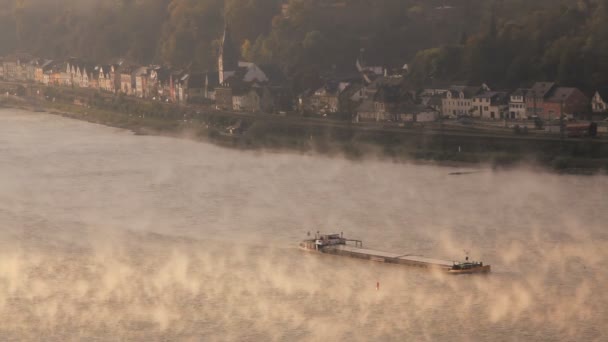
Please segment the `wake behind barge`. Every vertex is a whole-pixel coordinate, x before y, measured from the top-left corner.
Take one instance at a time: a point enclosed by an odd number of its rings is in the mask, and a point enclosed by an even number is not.
[[[491,265],[485,265],[481,262],[469,262],[467,256],[467,261],[463,262],[458,262],[435,259],[411,255],[403,255],[392,253],[379,251],[363,248],[363,243],[359,240],[346,239],[340,234],[321,235],[317,234],[316,238],[302,241],[299,245],[303,250],[363,259],[376,262],[396,264],[433,270],[437,270],[453,274],[489,273],[491,270]]]

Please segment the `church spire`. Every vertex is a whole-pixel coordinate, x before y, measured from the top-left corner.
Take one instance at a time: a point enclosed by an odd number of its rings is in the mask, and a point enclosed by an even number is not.
[[[238,63],[240,55],[238,51],[234,45],[232,40],[230,28],[228,24],[226,24],[224,30],[219,53],[218,62],[219,82],[222,83],[228,78],[234,74],[238,68]]]

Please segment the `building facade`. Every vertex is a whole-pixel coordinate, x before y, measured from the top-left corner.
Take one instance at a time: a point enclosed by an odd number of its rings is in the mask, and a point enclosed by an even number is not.
[[[459,86],[453,86],[448,89],[442,101],[442,112],[443,116],[468,116],[472,115],[473,103],[473,97],[478,94],[483,90],[479,87]]]
[[[509,115],[511,119],[524,120],[528,118],[525,100],[526,95],[529,90],[530,89],[520,88],[514,92],[510,95],[509,104]]]

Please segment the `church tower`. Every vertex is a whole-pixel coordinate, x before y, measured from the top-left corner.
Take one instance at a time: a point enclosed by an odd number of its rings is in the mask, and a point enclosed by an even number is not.
[[[238,68],[238,63],[240,55],[238,51],[233,44],[229,26],[226,24],[224,31],[223,37],[221,43],[218,59],[219,83],[222,84],[227,79],[231,76],[234,75]]]

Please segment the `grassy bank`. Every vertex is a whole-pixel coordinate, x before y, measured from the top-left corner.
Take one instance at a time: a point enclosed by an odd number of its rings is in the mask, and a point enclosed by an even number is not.
[[[562,172],[591,173],[608,169],[608,143],[600,139],[561,139],[543,136],[518,136],[507,132],[491,133],[482,131],[449,129],[439,131],[436,127],[388,128],[370,125],[356,125],[346,122],[315,120],[297,117],[282,117],[218,112],[143,101],[130,98],[102,96],[93,94],[47,90],[48,98],[56,101],[40,98],[31,98],[27,101],[17,98],[0,98],[0,105],[19,107],[32,110],[42,108],[51,113],[77,119],[131,130],[137,134],[154,134],[184,137],[205,141],[228,147],[246,149],[290,150],[305,153],[320,153],[328,155],[342,155],[356,160],[370,156],[380,156],[397,161],[428,161],[447,164],[456,163],[476,164],[482,163],[497,167],[508,167],[526,163]],[[231,134],[229,128],[235,128]]]

